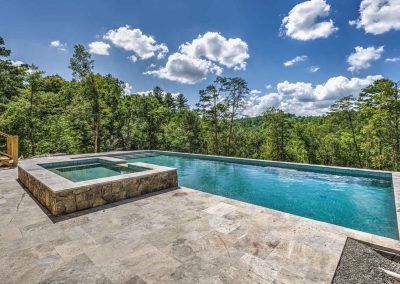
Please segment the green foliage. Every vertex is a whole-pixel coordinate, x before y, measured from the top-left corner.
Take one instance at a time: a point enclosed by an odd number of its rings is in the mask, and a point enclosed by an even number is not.
[[[264,147],[264,153],[263,157],[267,159],[284,161],[287,160],[288,156],[287,146],[290,138],[291,127],[290,120],[290,116],[286,113],[279,109],[271,108],[266,111],[265,115],[266,127],[266,139]]]
[[[12,54],[4,45],[4,41],[0,36],[0,130],[20,137],[20,152],[25,156],[59,153],[80,153],[117,150],[155,149],[234,156],[306,163],[391,170],[400,170],[400,94],[397,84],[389,80],[379,80],[362,90],[357,101],[351,96],[341,98],[332,105],[327,115],[319,116],[298,117],[275,108],[268,108],[263,116],[250,118],[242,115],[249,92],[246,81],[240,78],[219,77],[210,85],[199,91],[199,100],[194,110],[190,109],[184,94],[173,95],[157,87],[146,94],[124,95],[123,89],[124,83],[111,75],[94,74],[94,61],[82,45],[77,45],[69,64],[75,79],[68,81],[57,75],[46,76],[37,67],[24,64],[18,66],[7,58]]]
[[[4,110],[6,105],[13,97],[17,96],[23,87],[23,85],[26,73],[26,65],[16,66],[11,60],[7,59],[11,54],[11,50],[7,49],[4,45],[5,45],[4,39],[0,35],[0,115]]]

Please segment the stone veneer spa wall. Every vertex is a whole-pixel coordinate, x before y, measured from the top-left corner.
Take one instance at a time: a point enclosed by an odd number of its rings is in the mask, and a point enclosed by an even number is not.
[[[51,173],[45,169],[37,169],[34,167],[39,167],[37,164],[25,166],[23,164],[18,167],[18,177],[21,183],[31,192],[34,197],[54,215],[60,215],[94,207],[142,195],[153,192],[176,187],[178,186],[177,174],[176,169],[156,166],[146,171],[138,173],[124,175],[108,179],[95,180],[87,182],[75,183],[76,187],[68,188],[68,186],[71,182],[61,177],[55,177],[60,179],[60,182],[67,185],[59,190],[51,188],[51,182],[47,182],[46,179],[50,181],[55,178],[53,173]]]

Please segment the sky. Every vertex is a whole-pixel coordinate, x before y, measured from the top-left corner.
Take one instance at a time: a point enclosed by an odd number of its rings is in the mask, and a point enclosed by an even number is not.
[[[82,44],[90,51],[95,62],[95,71],[104,74],[111,74],[126,83],[126,91],[132,93],[149,91],[156,85],[171,93],[184,93],[192,107],[198,100],[198,91],[212,83],[216,76],[238,76],[244,78],[252,91],[247,101],[246,116],[262,115],[266,108],[274,106],[298,115],[316,115],[325,113],[336,99],[349,95],[356,96],[361,89],[381,78],[399,81],[400,59],[400,0],[315,0],[301,1],[251,0],[205,0],[199,1],[177,0],[117,0],[111,1],[89,0],[12,0],[0,0],[0,35],[6,40],[6,46],[12,50],[11,60],[36,65],[48,75],[58,74],[68,79],[72,78],[69,62],[75,44]]]

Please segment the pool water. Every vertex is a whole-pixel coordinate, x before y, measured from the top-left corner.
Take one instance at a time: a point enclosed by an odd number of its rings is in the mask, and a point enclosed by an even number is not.
[[[130,162],[143,162],[177,168],[179,185],[226,197],[309,218],[391,238],[398,239],[397,221],[395,211],[394,197],[391,180],[320,173],[273,167],[267,167],[215,161],[177,156],[161,155],[136,158],[130,156],[118,156]]]
[[[131,166],[127,167],[115,165],[99,163],[91,163],[93,164],[88,164],[69,166],[63,167],[49,168],[49,170],[74,182],[85,181],[95,179],[116,176],[136,172],[147,170],[146,168],[139,167],[135,166]]]

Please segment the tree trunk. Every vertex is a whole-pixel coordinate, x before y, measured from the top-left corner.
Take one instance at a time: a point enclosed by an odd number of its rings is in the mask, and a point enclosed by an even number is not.
[[[100,151],[100,125],[101,121],[100,112],[100,106],[99,97],[96,86],[93,74],[91,74],[89,78],[92,99],[92,112],[93,116],[94,140],[94,152],[96,153]]]
[[[358,161],[360,167],[362,168],[362,162],[360,154],[360,152],[356,139],[355,132],[353,124],[353,121],[350,113],[348,113],[348,116],[352,133],[352,135],[354,146],[355,148]]]
[[[215,93],[214,95],[213,101],[214,105],[214,140],[214,145],[215,149],[214,150],[215,154],[219,155],[219,151],[218,134],[218,113],[216,98]]]
[[[33,86],[31,86],[30,104],[30,109],[29,113],[30,119],[30,132],[31,150],[31,155],[34,156],[35,156],[35,143],[34,130],[33,113],[33,104],[35,89],[34,91]]]

